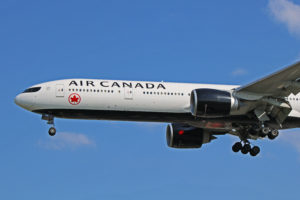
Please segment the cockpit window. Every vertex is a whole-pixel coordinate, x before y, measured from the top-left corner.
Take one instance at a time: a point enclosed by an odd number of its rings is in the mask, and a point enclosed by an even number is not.
[[[30,93],[39,91],[41,88],[42,87],[34,87],[26,89],[23,93]]]

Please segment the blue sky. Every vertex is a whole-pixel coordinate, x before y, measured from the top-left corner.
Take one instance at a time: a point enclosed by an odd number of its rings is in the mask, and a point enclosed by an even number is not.
[[[222,136],[199,150],[176,150],[168,148],[165,141],[165,132],[166,124],[75,120],[57,119],[56,124],[58,132],[56,137],[50,138],[47,133],[48,125],[37,115],[21,109],[14,104],[13,100],[16,95],[29,86],[41,82],[65,78],[91,78],[185,82],[202,83],[245,84],[300,59],[300,0],[278,0],[246,1],[235,0],[223,1],[180,1],[176,0],[152,1],[22,1],[13,0],[0,3],[0,35],[1,97],[0,182],[0,199],[172,199],[204,198],[209,199],[231,198],[256,199],[296,199],[300,194],[300,129],[283,132],[275,141],[264,140],[253,142],[261,147],[261,154],[256,158],[232,153],[231,146],[238,139],[230,136]]]

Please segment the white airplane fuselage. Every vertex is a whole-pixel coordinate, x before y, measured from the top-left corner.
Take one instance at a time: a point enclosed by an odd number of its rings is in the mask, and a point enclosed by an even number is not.
[[[16,97],[15,103],[27,110],[41,114],[53,115],[54,117],[80,119],[119,120],[129,121],[172,122],[186,123],[194,126],[206,128],[218,128],[226,130],[232,129],[232,123],[238,121],[249,120],[240,115],[234,115],[221,118],[196,118],[191,115],[190,101],[192,89],[207,88],[221,90],[231,91],[240,86],[234,85],[193,84],[187,83],[153,82],[135,81],[107,80],[83,79],[67,79],[42,83],[33,86]],[[300,126],[300,100],[300,96],[291,95],[287,98],[293,109],[289,116],[293,120],[289,125],[287,122],[285,128]],[[215,124],[222,122],[224,125]]]
[[[169,147],[182,149],[191,148],[199,148],[217,138],[218,135],[231,134],[238,137],[239,141],[232,146],[233,152],[239,152],[253,156],[257,156],[261,149],[257,146],[253,146],[249,140],[253,140],[266,138],[273,140],[279,136],[279,129],[300,128],[300,62],[298,62],[244,86],[232,85],[200,84],[182,83],[134,81],[91,79],[69,79],[47,82],[35,85],[27,89],[15,98],[15,103],[25,109],[42,115],[42,119],[52,126],[47,130],[50,136],[57,134],[54,125],[54,118],[129,121],[160,122],[169,123],[166,129],[166,142]]]

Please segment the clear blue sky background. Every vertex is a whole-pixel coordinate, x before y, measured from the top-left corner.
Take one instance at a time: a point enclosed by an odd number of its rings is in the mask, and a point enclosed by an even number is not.
[[[13,101],[15,96],[31,85],[46,81],[73,77],[88,78],[164,81],[203,83],[238,84],[245,84],[295,61],[300,57],[300,38],[298,32],[289,29],[272,14],[267,0],[255,1],[232,0],[228,1],[181,1],[177,0],[121,1],[21,1],[14,0],[0,2],[0,38],[1,96],[0,183],[0,199],[123,199],[133,200],[148,199],[239,199],[298,199],[300,194],[299,188],[300,182],[300,133],[297,129],[283,133],[276,141],[265,140],[253,142],[261,147],[261,154],[255,158],[233,153],[230,146],[239,139],[229,136],[222,136],[199,150],[176,150],[168,148],[165,141],[165,132],[166,124],[72,120],[61,119],[55,120],[58,132],[56,137],[50,138],[47,133],[49,126],[37,115],[21,109],[15,105]]]

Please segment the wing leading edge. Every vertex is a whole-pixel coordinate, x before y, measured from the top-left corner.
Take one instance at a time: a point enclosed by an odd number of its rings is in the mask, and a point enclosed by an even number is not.
[[[236,94],[239,95],[247,94],[259,97],[265,96],[282,97],[288,96],[290,93],[296,94],[300,92],[300,61],[296,63],[283,69],[263,78],[247,85],[236,89]]]

